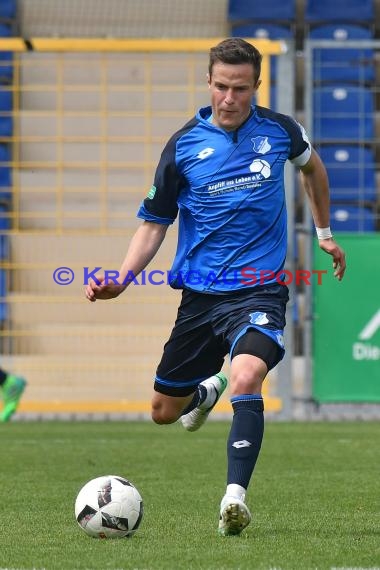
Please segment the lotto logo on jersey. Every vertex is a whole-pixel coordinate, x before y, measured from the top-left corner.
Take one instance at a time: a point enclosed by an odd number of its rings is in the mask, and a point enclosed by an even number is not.
[[[262,178],[267,179],[270,177],[271,173],[271,169],[270,164],[266,161],[262,159],[255,159],[251,164],[249,168],[252,173],[263,176],[262,177]],[[259,178],[258,176],[257,181]]]
[[[208,157],[214,153],[215,149],[210,147],[207,147],[198,153],[197,158],[201,159],[202,160]]]

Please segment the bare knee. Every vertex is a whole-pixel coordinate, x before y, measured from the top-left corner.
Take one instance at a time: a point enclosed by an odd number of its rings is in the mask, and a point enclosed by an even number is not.
[[[231,378],[231,395],[250,394],[254,393],[257,394],[261,393],[263,380],[260,378],[252,378],[250,374],[240,373],[234,377],[233,380]]]
[[[154,423],[162,425],[174,423],[178,418],[178,414],[173,412],[172,410],[167,409],[164,405],[160,404],[152,404],[151,416]]]
[[[267,373],[267,368],[264,362],[259,358],[249,355],[238,355],[233,360],[233,365],[231,371],[231,396],[237,395],[254,393],[258,394],[261,393],[263,381]]]
[[[172,397],[156,392],[152,400],[151,416],[153,421],[158,424],[170,424],[177,421],[188,402],[188,397],[182,398]]]

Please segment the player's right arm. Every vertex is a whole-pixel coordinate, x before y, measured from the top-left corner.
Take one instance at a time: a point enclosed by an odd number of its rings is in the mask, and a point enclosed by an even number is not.
[[[94,280],[90,280],[85,289],[85,294],[88,300],[93,302],[99,299],[110,299],[116,297],[122,293],[133,279],[137,277],[153,258],[162,244],[169,226],[175,221],[178,211],[177,199],[180,191],[185,183],[181,173],[177,168],[176,153],[176,144],[182,131],[174,134],[166,145],[163,151],[155,173],[154,182],[147,196],[143,201],[137,213],[138,217],[144,220],[133,236],[124,260],[119,271],[117,283],[110,279],[106,282],[104,276],[98,278],[98,283]],[[192,124],[190,122],[187,128],[191,128]]]
[[[104,300],[114,298],[121,294],[127,287],[134,277],[137,277],[153,258],[159,249],[165,237],[168,225],[161,224],[148,221],[144,221],[136,231],[130,242],[127,253],[119,271],[119,276],[116,282],[109,280],[106,284],[104,281],[104,276],[99,276],[98,280],[100,284],[91,279],[85,288],[85,295],[89,301],[94,302],[98,299]]]

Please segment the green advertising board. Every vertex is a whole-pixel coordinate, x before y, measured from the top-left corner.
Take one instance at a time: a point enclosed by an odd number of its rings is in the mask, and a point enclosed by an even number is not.
[[[340,283],[333,277],[332,258],[321,250],[316,242],[314,249],[313,270],[327,270],[319,286],[313,280],[313,397],[320,402],[380,402],[380,234],[337,234],[336,240],[346,252],[347,260],[347,270],[344,278]]]

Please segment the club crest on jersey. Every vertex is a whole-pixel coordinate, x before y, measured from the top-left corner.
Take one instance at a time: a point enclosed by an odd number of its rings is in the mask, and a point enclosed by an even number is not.
[[[253,149],[256,153],[263,154],[267,153],[271,148],[271,146],[269,142],[268,141],[268,137],[257,136],[257,137],[252,138],[251,140],[253,144]]]
[[[269,323],[269,321],[265,312],[254,312],[250,314],[249,315],[251,324],[260,325],[264,325]]]

